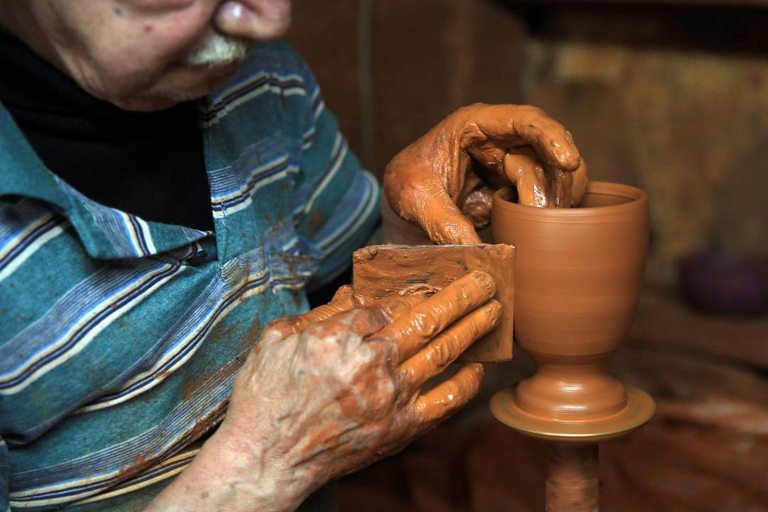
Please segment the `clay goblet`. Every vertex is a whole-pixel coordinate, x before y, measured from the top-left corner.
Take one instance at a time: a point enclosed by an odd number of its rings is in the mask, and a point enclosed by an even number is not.
[[[604,373],[608,359],[629,334],[638,304],[649,235],[648,198],[644,191],[630,186],[592,181],[579,208],[567,209],[538,208],[520,205],[510,201],[511,190],[499,190],[493,198],[492,225],[495,242],[516,245],[515,282],[515,340],[530,355],[538,368],[535,374],[519,383],[516,390],[502,390],[492,399],[491,409],[500,421],[523,433],[552,441],[571,443],[593,443],[621,435],[640,426],[652,416],[655,407],[652,398],[640,389],[625,385]]]

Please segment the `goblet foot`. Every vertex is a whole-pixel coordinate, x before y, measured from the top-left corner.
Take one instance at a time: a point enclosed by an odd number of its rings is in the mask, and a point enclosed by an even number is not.
[[[520,407],[516,398],[516,388],[508,388],[497,392],[490,401],[491,411],[495,418],[520,433],[549,441],[574,444],[595,443],[622,436],[640,427],[652,417],[655,411],[655,403],[652,397],[638,387],[626,385],[627,402],[624,408],[613,414],[595,418],[565,420],[548,418],[529,413]]]

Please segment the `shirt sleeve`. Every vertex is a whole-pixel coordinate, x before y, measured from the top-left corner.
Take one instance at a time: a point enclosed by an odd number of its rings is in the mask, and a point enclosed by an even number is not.
[[[2,437],[0,437],[0,512],[5,512],[10,511],[9,501],[10,459],[7,446]]]
[[[301,171],[301,181],[295,192],[294,221],[297,232],[314,253],[322,257],[322,263],[310,284],[317,286],[324,284],[351,265],[351,255],[353,251],[363,245],[376,226],[380,218],[380,188],[376,180],[370,173],[363,169],[355,156],[349,149],[347,141],[339,131],[337,120],[326,107],[315,79],[304,63],[304,79],[306,87],[308,106],[302,144]]]

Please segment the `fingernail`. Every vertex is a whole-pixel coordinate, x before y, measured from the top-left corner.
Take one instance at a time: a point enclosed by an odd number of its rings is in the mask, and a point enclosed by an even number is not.
[[[498,324],[500,322],[502,315],[502,305],[497,301],[493,300],[486,306],[486,310],[491,317],[494,325]]]
[[[494,289],[495,285],[492,277],[488,273],[481,271],[474,271],[472,275],[476,282],[477,282],[484,288],[489,290]]]
[[[474,279],[479,282],[486,282],[488,281],[490,276],[485,272],[477,270],[474,270],[471,275]]]

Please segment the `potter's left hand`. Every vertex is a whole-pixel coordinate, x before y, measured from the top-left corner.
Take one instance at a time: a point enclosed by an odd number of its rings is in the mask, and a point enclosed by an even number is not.
[[[560,124],[535,107],[518,105],[496,105],[474,104],[454,112],[425,135],[398,154],[388,165],[384,178],[385,196],[394,212],[403,219],[423,229],[431,240],[439,244],[480,244],[476,229],[488,224],[493,187],[516,186],[521,204],[540,207],[575,206],[581,201],[587,181],[587,168],[574,144],[571,134]]]

